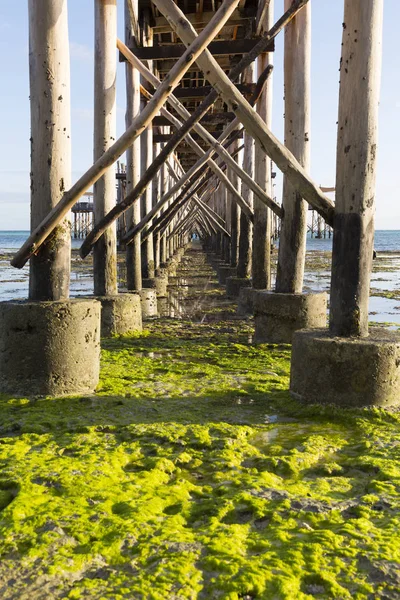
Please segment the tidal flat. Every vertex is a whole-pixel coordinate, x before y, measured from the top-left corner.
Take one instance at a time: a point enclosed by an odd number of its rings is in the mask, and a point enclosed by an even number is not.
[[[167,316],[146,323],[144,333],[103,340],[101,378],[96,394],[83,397],[57,398],[16,398],[0,395],[0,597],[6,600],[63,598],[78,599],[285,599],[400,599],[400,415],[380,409],[344,410],[329,406],[304,406],[289,396],[290,346],[252,345],[253,319],[240,319],[198,252],[189,252],[180,266],[180,286],[170,287]]]

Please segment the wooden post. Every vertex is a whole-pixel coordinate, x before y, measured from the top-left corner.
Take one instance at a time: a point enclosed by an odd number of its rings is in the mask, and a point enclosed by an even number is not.
[[[152,179],[152,201],[153,209],[157,204],[161,198],[160,193],[160,172],[158,172],[156,176]],[[155,274],[160,266],[160,235],[158,231],[153,237],[154,258],[154,262]],[[160,151],[160,143],[153,143],[153,157],[156,158]]]
[[[116,79],[117,69],[115,48],[117,35],[117,11],[116,0],[95,0],[95,60],[94,91],[94,161],[101,157],[103,153],[111,147],[116,138]],[[102,238],[97,241],[93,249],[93,260],[94,294],[100,296],[117,294],[116,226],[115,221]],[[94,223],[97,224],[115,205],[116,196],[114,167],[110,167],[105,173],[94,185]]]
[[[165,162],[164,162],[160,169],[160,191],[161,197],[167,194],[168,188],[168,179],[167,170]],[[166,236],[162,236],[160,239],[160,264],[161,266],[165,265],[167,258],[167,253]],[[166,128],[162,126],[161,131],[162,133],[166,133]],[[169,203],[166,204],[165,208],[161,211],[161,215],[168,207]],[[164,144],[161,144],[160,150],[164,150]]]
[[[239,246],[240,224],[240,210],[237,204],[229,193],[230,203],[231,229],[231,252],[230,263],[232,267],[237,267],[239,255]],[[238,193],[240,193],[240,181],[238,175],[230,167],[228,170],[228,176],[231,183]],[[239,144],[235,141],[230,148],[233,155]],[[237,156],[235,160],[239,160]]]
[[[95,164],[65,193],[57,204],[37,226],[20,249],[14,256],[11,262],[14,267],[21,268],[31,256],[37,252],[39,248],[62,220],[83,193],[101,177],[104,173],[142,132],[155,115],[184,75],[204,49],[223,27],[238,4],[240,0],[224,0],[222,4],[211,20],[196,39],[174,65],[164,79],[162,84],[144,110],[134,120],[131,126]],[[93,243],[98,240],[93,239]]]
[[[125,120],[127,129],[131,126],[133,121],[140,113],[140,73],[129,64],[131,63],[126,63],[126,111]],[[142,289],[141,254],[141,245],[140,236],[138,235],[133,238],[132,243],[127,246],[126,253],[127,289],[139,291]],[[131,146],[127,149],[126,156],[126,189],[128,195],[140,180],[141,170],[141,138],[137,137]],[[127,45],[134,37],[134,33],[132,29],[133,24],[131,21],[131,11],[134,10],[134,19],[137,18],[137,0],[125,0],[125,38]],[[138,202],[128,211],[127,220],[129,227],[133,226],[139,223],[141,219],[140,203]]]
[[[308,3],[286,28],[285,33],[284,77],[285,93],[285,145],[308,172],[310,167],[310,81],[311,41],[311,3]],[[282,219],[277,272],[276,291],[283,293],[302,293],[306,247],[308,204],[294,188],[285,174],[283,184],[283,195],[282,202],[284,214]],[[285,0],[285,11],[291,6],[293,0]]]
[[[153,127],[151,121],[141,136],[141,176],[153,162]],[[142,245],[142,278],[154,278],[154,259],[153,236],[149,235],[145,242]],[[143,37],[143,46],[147,47],[153,45],[153,37],[152,30],[150,26],[150,9],[146,9],[143,14],[143,21],[142,25]],[[145,216],[152,209],[152,190],[150,185],[146,190],[142,198],[142,208],[141,217]],[[152,70],[152,60],[148,62],[149,70]],[[146,102],[143,98],[141,101],[145,107]],[[142,81],[142,85],[146,86],[146,82]]]
[[[168,249],[169,257],[172,258],[174,254],[174,239],[172,235],[171,234],[168,242]],[[171,176],[172,174],[176,175],[175,174],[174,170],[175,166],[173,162],[171,165],[172,172],[171,170]],[[171,188],[173,184],[173,179],[174,178],[170,177],[170,182],[169,184]],[[170,224],[169,231],[170,235],[172,231],[172,225]],[[170,207],[175,198],[175,194],[170,203]],[[171,156],[170,159],[171,161]]]
[[[239,255],[237,275],[240,278],[250,278],[252,270],[252,245],[253,225],[241,212],[239,247]],[[246,132],[244,135],[244,143],[243,168],[246,173],[252,178],[254,178],[254,161],[255,157],[254,146],[254,139]],[[244,201],[253,209],[253,192],[242,182],[242,196]],[[244,75],[244,79],[245,83],[252,83],[254,80],[254,65],[248,67]]]
[[[29,57],[31,124],[31,231],[33,231],[56,205],[70,186],[71,175],[70,78],[67,0],[29,0]],[[32,256],[30,264],[29,297],[32,301],[68,299],[69,294],[70,266],[70,239],[69,214],[67,214],[55,229],[52,236],[36,255]]]
[[[254,195],[254,228],[252,253],[253,257],[252,266],[252,284],[254,289],[269,289],[271,285],[271,211]],[[255,182],[271,197],[271,161],[268,155],[258,150],[255,156]],[[270,130],[272,117],[272,76],[267,82],[256,106],[257,113]],[[273,21],[274,0],[270,0],[268,6],[268,0],[259,0],[262,18],[257,25],[260,32],[268,31]],[[257,63],[258,75],[272,62],[272,53],[266,53],[259,56]]]
[[[222,200],[223,212],[223,217],[226,223],[226,228],[231,235],[231,222],[230,199],[225,186],[223,186]],[[224,237],[223,252],[223,257],[226,263],[230,264],[231,260],[231,244],[230,237],[226,236]]]
[[[258,51],[257,47],[269,36],[267,35],[231,70],[229,77],[207,49],[197,58],[197,62],[201,69],[207,73],[207,78],[216,89],[231,111],[235,113],[255,140],[256,144],[265,152],[284,173],[288,173],[293,184],[302,196],[324,216],[325,220],[329,223],[333,221],[334,206],[332,202],[312,180],[309,175],[301,166],[295,158],[273,134],[260,116],[252,110],[250,105],[232,82],[241,71],[248,66],[248,58]],[[196,39],[197,34],[184,15],[172,0],[152,0],[162,14],[168,14],[168,19],[185,45],[189,46]],[[270,10],[272,7],[272,0],[268,5]],[[209,103],[206,98],[204,104]],[[303,6],[306,2],[302,0]]]
[[[193,129],[206,141],[210,144],[215,151],[227,164],[233,168],[242,179],[245,178],[246,183],[260,198],[266,205],[273,205],[272,201],[265,193],[251,178],[247,178],[243,171],[221,144],[222,140],[228,136],[236,127],[240,121],[234,120],[225,130],[217,141],[199,122],[194,124]],[[118,40],[117,45],[121,52],[133,66],[136,66],[141,73],[155,88],[161,83],[128,48]],[[169,102],[178,113],[185,120],[190,117],[190,114],[184,106],[176,99],[174,95],[170,95]],[[186,135],[186,139],[198,155],[206,158],[210,156],[210,152],[207,152],[207,156],[190,135]],[[161,114],[167,118],[179,129],[183,125],[167,109],[161,108]],[[209,164],[216,168],[215,162],[208,158]],[[219,169],[217,174],[222,178],[223,177]]]
[[[336,187],[330,306],[330,331],[335,336],[368,336],[368,307],[370,278],[373,250],[378,112],[380,85],[383,0],[345,0],[340,81]]]
[[[153,162],[153,129],[150,123],[141,136],[141,174],[143,175]],[[142,274],[143,278],[154,278],[154,261],[153,238],[151,234],[142,245]],[[148,186],[142,198],[142,204],[141,219],[152,210],[152,190],[151,186]],[[135,236],[140,239],[140,235]]]

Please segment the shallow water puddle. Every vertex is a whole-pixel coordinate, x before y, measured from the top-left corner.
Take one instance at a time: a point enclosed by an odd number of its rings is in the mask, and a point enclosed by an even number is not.
[[[380,323],[390,322],[399,323],[400,325],[400,300],[396,300],[385,298],[378,296],[371,296],[369,303],[369,312],[370,320]]]

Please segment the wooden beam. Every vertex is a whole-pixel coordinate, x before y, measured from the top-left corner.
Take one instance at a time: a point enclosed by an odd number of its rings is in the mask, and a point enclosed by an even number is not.
[[[186,15],[187,18],[196,30],[202,29],[211,19],[215,15],[215,11],[206,11],[201,14],[197,13],[191,13]],[[236,9],[230,18],[228,24],[230,27],[236,25],[241,25],[246,23],[250,20],[254,19],[256,12],[254,9],[250,9],[246,15],[245,15]],[[155,18],[155,22],[153,25],[153,34],[170,33],[173,29],[167,19],[163,15]]]
[[[207,73],[207,79],[215,85],[220,95],[228,105],[229,109],[233,111],[259,146],[275,163],[283,173],[287,173],[291,182],[298,192],[311,204],[316,208],[329,224],[333,224],[334,206],[331,200],[327,198],[313,181],[293,155],[272,133],[260,117],[238,91],[236,87],[211,55],[205,51],[197,58],[197,62],[201,69]],[[173,0],[153,0],[160,11],[168,13],[170,22],[173,22],[177,32],[185,44],[190,44],[196,37],[196,32],[191,28],[184,15],[174,3]],[[300,0],[291,7],[303,6],[308,2]]]
[[[268,44],[282,29],[293,17],[307,1],[308,0],[298,0],[295,4],[275,25],[267,35],[259,44],[258,52],[262,52]],[[216,92],[212,91],[205,104],[199,111],[195,111],[180,129],[176,145],[190,129],[196,125],[197,120],[201,118],[212,104],[217,97]],[[159,83],[155,77],[148,70],[124,45],[118,42],[118,47],[139,71],[155,86]],[[262,200],[275,211],[280,214],[281,208],[271,199],[248,177],[249,184],[256,193],[261,196]],[[254,50],[243,58],[238,66],[233,69],[230,73],[231,79],[236,79],[240,74],[242,69],[246,68],[254,59]],[[183,111],[188,114],[175,98],[171,96],[170,101],[179,114]],[[247,214],[251,212],[233,187],[233,192]],[[198,168],[202,164],[209,159],[211,153],[206,154],[193,166]],[[269,72],[269,68],[260,77],[256,87],[261,85],[260,90]],[[236,121],[223,133],[227,136],[228,130],[233,131],[240,124]],[[214,146],[215,140],[211,137],[210,143]],[[135,202],[133,196],[128,202]],[[132,231],[132,235],[137,232],[136,228]],[[256,91],[255,100],[259,92]],[[227,160],[231,158],[228,153]],[[142,228],[147,223],[141,224]],[[228,179],[228,187],[231,185]],[[145,218],[151,218],[149,214]],[[233,161],[236,169],[237,164]],[[174,140],[170,140],[169,145]]]
[[[162,134],[157,134],[153,136],[153,138],[155,143],[165,143],[169,141],[172,137],[172,135]],[[200,144],[202,143],[206,143],[208,148],[208,142],[204,142],[204,138],[198,134],[192,134],[190,136]],[[214,137],[212,138],[218,139],[221,133],[220,131],[218,132],[208,132]],[[235,138],[238,139],[243,139],[243,131]],[[183,149],[181,150],[182,145],[180,145],[178,151],[184,151]],[[190,151],[193,152],[192,148]]]
[[[156,91],[152,99],[145,108],[134,120],[131,126],[76,183],[69,191],[65,193],[60,201],[51,211],[37,226],[11,261],[12,266],[22,268],[29,258],[38,251],[40,247],[76,202],[104,173],[127,149],[151,121],[163,105],[189,67],[204,50],[229,18],[239,0],[225,0],[210,23],[201,33],[194,43],[177,63]],[[91,238],[94,244],[100,236],[93,234]]]
[[[210,133],[208,132],[193,119],[196,115],[197,111],[190,116],[188,112],[172,94],[170,101],[177,112],[188,119],[183,126],[178,123],[177,128],[179,134],[182,140],[186,128],[188,132],[192,126],[199,133],[204,140],[208,142],[223,159],[247,184],[262,202],[271,209],[279,216],[281,216],[281,209],[264,190],[253,181],[239,166],[221,144],[220,142],[228,137],[229,133],[238,127],[239,123],[231,124],[216,141]],[[122,52],[124,52],[128,60],[139,69],[142,74],[154,85],[156,84],[156,79],[141,62],[138,58],[134,56],[131,52],[118,41],[118,46]],[[260,76],[255,88],[251,102],[255,102],[266,80],[271,72],[268,67]],[[248,208],[246,204],[242,202],[242,198],[231,185],[223,175],[222,180],[231,190],[233,195],[246,214],[250,217]],[[198,155],[203,158],[200,159],[209,161],[211,155],[208,153],[202,157],[201,148],[196,144],[191,136],[188,136],[189,143]],[[221,170],[211,161],[209,163],[212,169],[221,179]],[[164,107],[161,112],[173,122],[177,120]],[[241,132],[235,132],[235,139],[239,139]],[[151,96],[147,90],[142,90],[146,95]],[[192,119],[193,124],[188,129],[188,125]]]
[[[186,48],[184,44],[171,44],[169,45],[162,45],[150,47],[136,47],[130,44],[129,48],[136,57],[142,60],[151,60],[160,61],[176,59],[180,58],[184,52]],[[220,40],[212,42],[208,48],[212,55],[216,57],[223,56],[240,55],[249,52],[258,42],[260,38],[256,38],[233,40]],[[272,40],[267,50],[270,52],[274,51],[274,43]],[[122,61],[124,59],[122,54]]]
[[[206,86],[186,88],[187,87],[178,86],[174,91],[174,96],[179,99],[194,99],[206,97],[214,88],[211,86]],[[255,84],[237,84],[236,86],[239,91],[245,96],[249,96],[253,94],[255,90]]]
[[[200,121],[201,124],[209,126],[217,125],[222,124],[226,124],[232,121],[235,117],[234,113],[230,112],[219,112],[205,115]],[[167,125],[171,125],[171,123],[167,117],[161,116],[156,116],[153,120],[153,127],[158,127]]]
[[[188,66],[198,57],[223,26],[236,6],[239,0],[225,0],[222,4],[208,25],[198,36],[195,43],[191,45],[186,54],[182,57],[157,89],[153,97],[138,117],[143,117],[149,107],[156,109],[149,114],[150,119],[146,121],[145,126],[141,128],[140,133],[152,118],[176,87],[175,82],[182,77],[182,71],[186,71]],[[138,200],[169,155],[175,148],[181,139],[177,136],[177,143],[171,140],[155,159],[151,166],[131,193],[110,212],[89,234],[82,245],[80,251],[82,257],[87,256],[93,245],[97,241],[112,222],[120,216],[132,205]],[[155,107],[154,100],[160,97],[160,90],[163,90],[163,101]]]

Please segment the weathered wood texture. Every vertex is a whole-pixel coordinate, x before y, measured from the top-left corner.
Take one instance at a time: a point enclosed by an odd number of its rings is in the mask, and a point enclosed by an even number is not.
[[[126,107],[125,122],[127,131],[131,126],[134,120],[140,113],[140,74],[128,62],[126,65]],[[140,291],[142,287],[141,246],[140,236],[136,236],[131,243],[126,249],[126,260],[127,290],[133,290]],[[126,191],[128,195],[140,180],[141,172],[141,138],[139,135],[128,148],[126,154]],[[137,0],[125,0],[125,40],[129,44],[134,35],[133,28],[133,24],[137,22],[138,7],[137,6]],[[140,203],[136,203],[127,213],[127,227],[136,225],[141,219]]]
[[[165,161],[164,161],[160,169],[160,192],[162,197],[166,196],[169,190],[167,169]],[[165,265],[167,258],[167,251],[166,236],[161,234],[160,243],[160,264],[161,266]],[[169,199],[165,204],[162,212],[168,208],[169,204]],[[165,148],[165,144],[161,144],[161,149],[160,156]],[[163,127],[164,132],[168,130],[168,127]],[[169,197],[172,198],[172,193]]]
[[[116,138],[116,81],[117,65],[115,48],[117,35],[117,9],[116,0],[95,0],[95,31],[94,96],[94,163],[113,144]],[[117,294],[117,259],[116,236],[116,225],[115,222],[95,245],[93,249],[93,262],[94,294],[100,296]],[[115,205],[116,196],[114,167],[110,167],[95,184],[93,189],[94,199],[94,224],[98,223]]]
[[[252,256],[253,234],[253,226],[241,213],[239,244],[239,254],[237,276],[240,278],[250,278],[252,274]],[[247,133],[245,133],[244,143],[243,166],[244,171],[248,174],[251,179],[254,179],[255,147],[253,138]],[[254,205],[253,193],[246,184],[242,181],[242,198],[252,209]],[[247,68],[243,78],[250,82],[254,80],[254,74],[255,66],[254,64]]]
[[[200,134],[205,137],[216,151],[252,189],[262,201],[272,208],[280,217],[281,209],[239,166],[234,159],[220,143],[239,125],[236,118],[224,131],[216,142],[201,125],[199,129]],[[211,149],[205,154],[192,138],[188,136],[189,142],[202,158],[181,178],[181,185],[207,162],[220,179],[227,187],[248,218],[252,219],[252,212],[231,183],[215,162],[211,160],[212,153]],[[139,225],[128,231],[123,241],[129,242],[133,235],[137,235],[168,200],[174,191],[180,189],[177,183],[142,220]],[[139,184],[137,192],[133,191],[116,210],[122,213],[128,205],[136,201],[137,196],[141,192],[140,185],[147,186],[161,164],[158,156]],[[191,116],[168,143],[167,148],[163,150],[164,160],[177,144],[177,140],[181,139],[186,131],[190,131],[191,126],[198,127],[195,120],[199,118],[203,108],[199,107],[197,117],[196,112]],[[157,81],[141,62],[119,41],[118,46],[132,64],[137,65],[144,76],[155,85]],[[170,101],[179,113],[189,114],[171,94]],[[179,121],[164,108],[161,113],[178,126]],[[268,75],[268,68],[265,74],[257,84],[257,89],[263,82]],[[104,229],[107,220],[101,225]],[[256,90],[254,100],[259,94]],[[119,216],[115,214],[113,218]],[[110,220],[112,215],[108,215]]]
[[[230,40],[222,40],[211,42],[209,46],[209,50],[213,56],[228,56],[244,54],[252,49],[258,41],[257,37],[248,39]],[[166,46],[159,46],[148,48],[143,47],[139,48],[130,47],[131,51],[139,58],[143,60],[161,60],[176,59],[180,57],[185,50],[185,46],[181,44],[174,44]],[[274,51],[274,43],[271,41],[269,51]],[[208,92],[202,94],[206,96]]]
[[[29,0],[29,61],[30,83],[31,133],[31,230],[34,230],[57,204],[70,185],[71,173],[70,81],[67,0]],[[56,300],[69,298],[70,263],[70,235],[68,211],[64,212],[54,231],[52,236],[36,255],[32,256],[30,265],[29,296],[30,300]]]
[[[186,15],[188,20],[192,24],[195,29],[201,29],[210,22],[214,15],[214,11],[206,11],[202,12],[190,13]],[[158,16],[155,18],[154,29],[154,33],[169,33],[173,31],[173,29],[167,18],[163,16]],[[229,22],[230,26],[234,26],[242,24],[251,19],[254,17],[250,10],[248,15],[243,15],[243,11],[237,9],[233,12]]]
[[[134,122],[143,120],[143,115],[148,115],[139,131],[139,135],[154,116],[153,109],[161,107],[173,90],[189,64],[202,52],[212,38],[223,26],[224,22],[228,20],[232,10],[239,0],[225,0],[209,24],[201,33],[193,44],[188,49],[184,58],[179,60],[160,85],[144,110],[135,118]],[[106,228],[127,209],[129,205],[136,201],[144,191],[159,168],[176,146],[177,142],[171,140],[155,159],[145,175],[127,197],[113,209],[101,223],[92,230],[83,243],[80,252],[83,258],[90,252],[92,246],[103,233]]]
[[[254,197],[254,229],[252,255],[252,284],[255,289],[269,289],[271,285],[271,214],[267,207]],[[272,191],[271,168],[271,161],[268,155],[258,149],[255,156],[255,179],[258,185],[270,196]],[[256,106],[257,114],[270,130],[272,121],[272,79],[269,79]],[[273,21],[274,0],[270,0],[268,7],[262,11],[262,22],[257,22],[257,27],[261,33],[269,30]],[[272,60],[272,55],[262,54],[257,61],[258,72],[262,72]],[[267,0],[259,0],[259,4],[268,4]]]
[[[159,268],[160,264],[160,234],[158,231],[153,237],[154,260],[154,264],[155,274]],[[160,198],[160,189],[159,174],[152,179],[152,207],[156,206]],[[157,157],[160,151],[160,143],[153,143],[153,158]]]
[[[240,224],[240,210],[229,193],[229,198],[231,218],[231,261],[230,263],[232,267],[237,267],[239,255],[239,246]],[[239,177],[232,168],[228,168],[228,176],[233,187],[240,193],[241,189]],[[229,150],[233,153],[238,145],[238,141],[234,141]]]
[[[153,162],[153,126],[150,122],[141,136],[141,176]],[[142,253],[142,278],[153,278],[155,273],[154,261],[153,237],[151,233],[141,247]],[[142,28],[143,30],[143,46],[147,48],[151,48],[153,41],[153,34],[149,24],[150,18],[149,10],[144,11]],[[152,190],[150,185],[146,190],[142,198],[142,203],[141,218],[152,209]],[[151,61],[148,62],[149,70],[154,69]],[[144,109],[145,101],[142,97],[141,102]],[[142,84],[148,85],[143,79]]]
[[[248,66],[247,62],[253,51],[244,57],[232,71],[229,78],[224,72],[209,52],[205,50],[196,60],[201,69],[207,73],[207,78],[212,84],[226,103],[229,109],[233,111],[255,140],[257,145],[265,152],[290,179],[296,188],[324,217],[328,223],[332,222],[334,209],[332,201],[323,194],[319,187],[315,184],[296,159],[272,133],[263,120],[254,112],[249,104],[237,90],[231,79],[236,79],[232,74]],[[169,21],[173,24],[178,35],[187,46],[197,37],[195,31],[191,28],[184,15],[171,0],[153,0],[161,12],[167,12]],[[295,3],[294,7],[307,4],[304,0],[300,3]],[[254,53],[258,51],[258,45],[254,48]],[[293,8],[289,21],[295,12]]]
[[[13,266],[21,268],[26,262],[39,248],[83,193],[101,177],[109,166],[111,166],[142,132],[157,113],[190,66],[228,20],[232,12],[240,0],[225,0],[219,9],[215,14],[214,17],[187,51],[163,80],[162,84],[146,107],[134,120],[131,126],[113,145],[74,185],[62,198],[47,216],[38,225],[11,261]],[[98,240],[93,233],[93,243]]]
[[[368,336],[368,308],[370,277],[372,262],[374,227],[378,108],[380,87],[382,30],[383,0],[345,0],[340,78],[336,189],[330,306],[330,330],[333,335],[344,336]]]
[[[149,168],[153,161],[153,130],[150,124],[143,133],[141,137],[141,175]],[[147,239],[145,244],[142,244],[142,276],[145,278],[154,278],[154,260],[153,239],[151,234]],[[152,189],[149,184],[142,198],[142,203],[141,218],[152,210]]]
[[[293,154],[302,166],[309,172],[310,164],[310,131],[311,125],[310,114],[311,18],[311,4],[309,3],[292,21],[285,30],[284,53],[285,117],[285,145]],[[308,204],[295,189],[285,174],[283,184],[283,196],[282,203],[284,214],[281,225],[276,285],[276,291],[283,293],[301,293],[303,286],[306,246]],[[292,4],[292,0],[285,0],[285,10]]]

